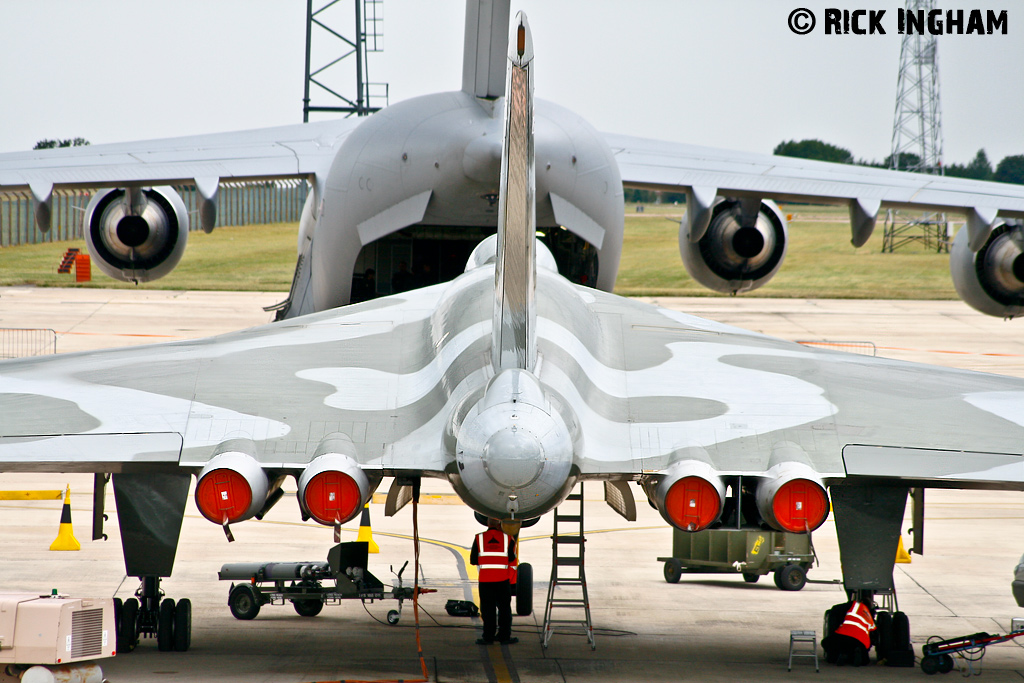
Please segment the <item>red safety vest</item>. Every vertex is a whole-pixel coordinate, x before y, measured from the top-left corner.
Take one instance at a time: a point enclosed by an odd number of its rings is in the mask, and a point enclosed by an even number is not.
[[[489,529],[476,536],[479,578],[479,582],[497,582],[510,580],[509,553],[509,545],[512,541],[510,536],[497,529]]]
[[[874,620],[867,606],[859,602],[853,602],[850,607],[842,624],[834,633],[851,637],[860,641],[867,650],[871,648],[870,632],[876,629]]]

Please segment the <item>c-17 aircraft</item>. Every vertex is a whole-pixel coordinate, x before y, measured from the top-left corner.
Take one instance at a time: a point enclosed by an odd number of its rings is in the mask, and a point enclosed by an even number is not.
[[[580,481],[602,481],[612,506],[630,518],[634,481],[672,527],[695,532],[720,522],[729,495],[751,490],[760,523],[797,534],[815,530],[834,509],[846,590],[863,597],[892,588],[892,566],[909,486],[1024,489],[1024,383],[1015,379],[811,349],[611,295],[622,225],[621,168],[645,186],[687,188],[690,206],[680,230],[683,258],[702,264],[707,281],[747,289],[771,277],[780,264],[786,223],[765,196],[849,201],[856,241],[871,229],[879,205],[962,208],[969,217],[957,254],[979,245],[1011,257],[1021,229],[994,218],[1024,216],[1024,197],[998,185],[793,161],[764,167],[709,151],[600,136],[573,114],[533,99],[534,47],[522,13],[508,30],[508,6],[469,1],[465,90],[399,104],[363,121],[290,128],[286,156],[294,174],[313,173],[316,187],[299,228],[302,252],[284,319],[263,327],[201,340],[0,363],[0,471],[111,472],[127,574],[142,579],[140,621],[156,622],[160,579],[170,576],[192,476],[198,510],[224,528],[264,513],[282,497],[282,481],[293,475],[303,516],[332,527],[354,518],[385,475],[394,478],[388,511],[407,503],[420,477],[446,478],[464,503],[481,515],[524,524],[554,509]],[[0,170],[24,161],[28,170],[2,173],[29,179],[43,220],[52,183],[83,184],[85,175],[116,173],[123,188],[99,194],[88,215],[91,248],[113,273],[143,279],[173,265],[186,215],[172,193],[145,184],[191,178],[206,195],[204,223],[215,209],[215,177],[277,175],[268,131],[189,142],[205,151],[200,161],[184,161],[163,142],[137,164],[107,145],[89,172],[28,164],[25,154],[0,157]],[[450,225],[483,236],[449,281],[344,307],[358,251],[397,229],[460,218]],[[318,151],[309,134],[333,135],[337,150]],[[1021,258],[995,259],[1005,285]],[[327,172],[302,164],[329,160]],[[492,219],[497,233],[482,235]]]

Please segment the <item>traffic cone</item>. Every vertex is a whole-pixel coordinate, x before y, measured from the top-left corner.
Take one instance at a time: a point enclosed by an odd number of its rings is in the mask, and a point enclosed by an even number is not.
[[[905,549],[902,541],[902,537],[900,537],[897,552],[895,563],[911,563],[912,559],[909,553]]]
[[[372,540],[372,531],[370,523],[370,519],[369,500],[365,505],[362,514],[357,538],[357,542],[368,542],[368,553],[379,553],[379,546]]]
[[[68,485],[63,503],[59,531],[57,537],[50,547],[50,551],[76,551],[81,549],[79,541],[74,537],[71,518],[70,497],[70,486]]]

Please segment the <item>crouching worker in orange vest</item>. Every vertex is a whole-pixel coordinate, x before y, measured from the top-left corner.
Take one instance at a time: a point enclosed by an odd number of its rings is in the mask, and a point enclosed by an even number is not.
[[[876,629],[871,607],[866,603],[855,601],[850,603],[843,622],[835,631],[822,641],[822,645],[828,654],[834,656],[836,665],[849,664],[855,666],[865,665],[869,663],[868,651],[871,646],[871,632]]]
[[[512,612],[511,607],[510,567],[515,558],[515,544],[512,538],[502,531],[499,520],[488,519],[488,530],[476,535],[470,555],[470,563],[479,567],[479,588],[481,617],[483,621],[483,636],[477,640],[477,644],[486,645],[498,641],[503,644],[518,643],[518,638],[511,637]]]

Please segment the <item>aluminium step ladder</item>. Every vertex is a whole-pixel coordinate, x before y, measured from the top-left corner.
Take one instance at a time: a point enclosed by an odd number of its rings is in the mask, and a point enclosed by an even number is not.
[[[591,618],[584,563],[584,542],[583,485],[581,481],[578,492],[570,494],[562,504],[553,511],[552,554],[552,570],[547,595],[544,618],[542,645],[546,649],[553,634],[557,633],[586,635],[592,650],[596,648]],[[576,615],[583,618],[555,618],[553,613],[556,609],[560,611],[577,610]],[[578,502],[578,509],[563,511],[564,507],[571,502]],[[560,595],[567,593],[572,597],[556,597],[556,592]],[[583,615],[579,615],[579,610],[583,610]]]

